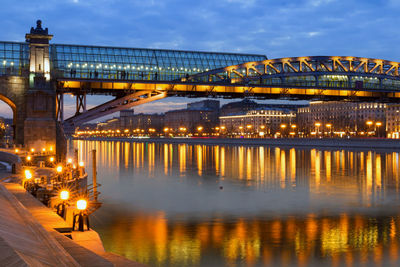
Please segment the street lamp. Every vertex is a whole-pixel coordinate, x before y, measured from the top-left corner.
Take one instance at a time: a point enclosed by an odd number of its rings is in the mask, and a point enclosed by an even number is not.
[[[30,170],[25,170],[25,180],[23,182],[23,186],[26,190],[30,192],[31,190],[31,183],[33,175],[32,174]]]
[[[376,122],[376,124],[375,124],[377,128],[376,133],[377,137],[380,137],[380,126],[382,126],[382,122],[378,122],[380,121]]]
[[[84,231],[84,225],[86,220],[87,229],[89,230],[89,219],[86,209],[87,211],[87,201],[84,199],[79,199],[76,203],[76,207],[79,212],[79,213],[74,215],[73,220],[73,230],[75,230],[75,226],[77,222],[78,224],[78,230],[82,232]]]
[[[203,128],[204,127],[201,126],[197,127],[197,129],[198,133],[199,131],[199,136],[201,132],[202,132]]]
[[[66,203],[69,198],[69,191],[66,190],[62,190],[59,196],[62,201],[62,202],[57,205],[57,214],[62,217],[64,218],[65,217],[65,213]]]
[[[332,124],[331,123],[327,123],[326,126],[329,130],[329,136],[331,136],[331,130]]]
[[[316,122],[315,124],[316,128],[316,133],[318,137],[319,134],[319,128],[321,125],[321,123],[320,122]]]
[[[31,163],[32,158],[29,154],[26,158],[27,164],[30,165]]]
[[[373,124],[373,122],[369,120],[369,121],[366,122],[366,123],[368,126],[368,134],[367,135],[371,134],[370,133],[370,128]]]
[[[280,126],[282,134],[281,136],[283,137],[286,135],[284,134],[286,127],[287,129],[287,125],[285,124],[281,124]]]

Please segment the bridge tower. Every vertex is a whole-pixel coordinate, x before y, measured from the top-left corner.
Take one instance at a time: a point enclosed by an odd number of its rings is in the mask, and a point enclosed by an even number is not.
[[[37,150],[44,148],[56,150],[57,136],[56,109],[56,93],[54,87],[51,86],[50,77],[49,41],[52,39],[53,35],[48,34],[48,29],[43,29],[40,20],[38,20],[36,28],[32,27],[30,33],[26,34],[26,42],[29,43],[29,68],[28,72],[29,78],[29,85],[27,89],[25,97],[26,107],[26,117],[24,123],[24,146],[29,149],[34,148]]]

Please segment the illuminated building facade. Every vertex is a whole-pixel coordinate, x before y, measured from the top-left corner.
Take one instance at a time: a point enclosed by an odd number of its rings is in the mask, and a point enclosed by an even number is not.
[[[387,137],[390,138],[399,139],[400,137],[400,107],[399,103],[394,105],[388,105],[386,109],[386,127]]]
[[[344,102],[334,101],[328,102],[319,101],[315,102],[311,102],[308,107],[299,108],[297,112],[297,116],[299,131],[306,135],[312,134],[319,135],[326,135],[331,136],[335,134],[358,135],[374,135],[381,136],[385,130],[385,122],[386,118],[385,111],[387,104],[379,103],[366,103]]]
[[[206,100],[187,104],[187,109],[169,111],[165,113],[165,120],[164,127],[169,129],[170,132],[185,134],[186,133],[210,133],[212,129],[218,126],[219,122],[219,101],[213,100]]]
[[[251,110],[243,114],[220,116],[220,128],[228,135],[246,135],[254,137],[259,136],[275,136],[278,132],[278,135],[287,134],[291,131],[290,129],[296,127],[296,112],[288,109],[270,109]]]

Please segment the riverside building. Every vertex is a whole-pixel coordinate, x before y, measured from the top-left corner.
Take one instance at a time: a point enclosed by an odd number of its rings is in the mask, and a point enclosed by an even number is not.
[[[311,102],[308,107],[298,108],[297,115],[299,130],[304,136],[314,135],[333,136],[337,135],[340,136],[357,136],[355,135],[364,136],[372,135],[377,136],[384,136],[386,119],[386,110],[387,104],[379,103],[366,103],[344,102],[334,101],[328,102],[319,101],[315,102]]]
[[[215,100],[205,100],[187,104],[187,109],[169,111],[165,113],[164,130],[165,134],[182,135],[192,134],[195,135],[207,135],[215,132],[215,127],[217,127],[219,123],[218,116],[219,118],[219,101]]]
[[[231,137],[240,136],[254,137],[275,136],[295,135],[297,126],[296,123],[296,112],[292,110],[286,109],[271,108],[271,109],[264,108],[257,110],[252,110],[248,111],[244,114],[239,114],[223,116],[219,116],[220,122],[220,129],[221,133]]]

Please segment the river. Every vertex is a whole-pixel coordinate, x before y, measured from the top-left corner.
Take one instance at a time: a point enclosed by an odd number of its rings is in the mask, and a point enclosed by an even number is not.
[[[340,149],[285,148],[261,146],[169,144],[110,141],[88,141],[76,140],[69,143],[71,152],[73,147],[78,148],[80,157],[86,162],[89,175],[91,171],[91,150],[97,149],[98,178],[103,206],[90,217],[92,227],[100,234],[106,250],[152,266],[340,266],[400,266],[400,236],[399,151]]]

